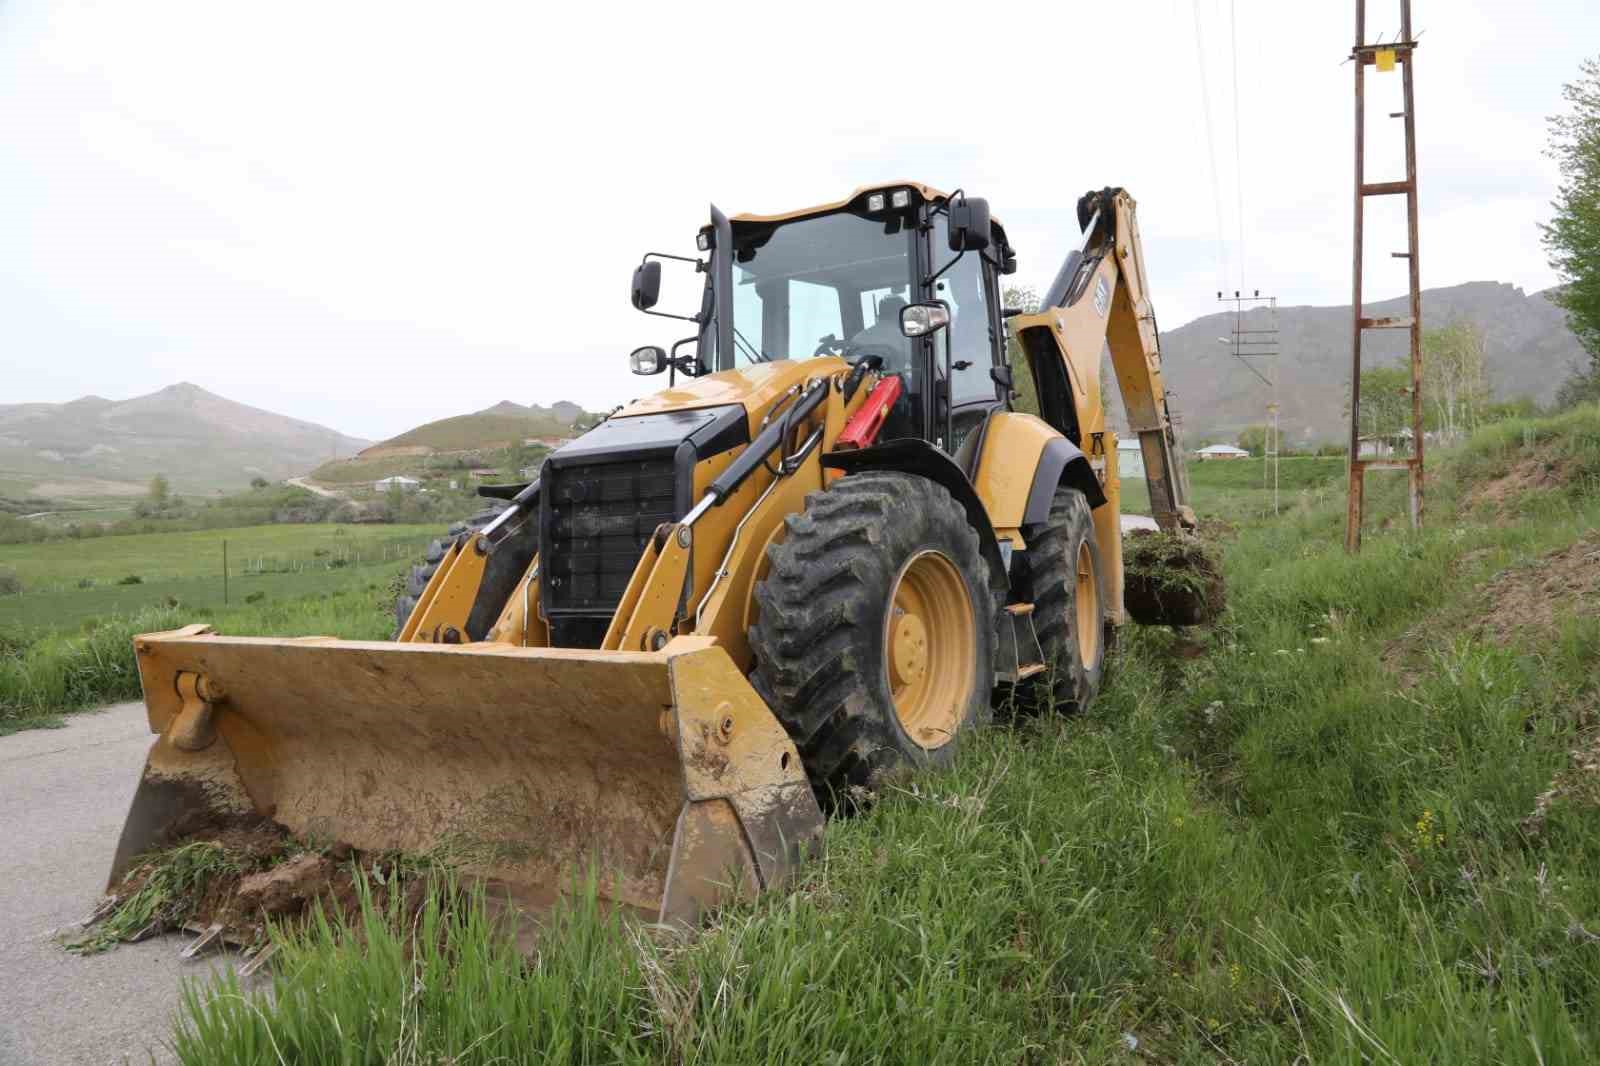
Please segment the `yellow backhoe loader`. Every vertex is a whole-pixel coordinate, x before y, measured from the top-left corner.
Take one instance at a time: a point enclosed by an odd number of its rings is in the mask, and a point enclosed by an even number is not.
[[[1106,424],[1099,377],[1105,348],[1140,447],[1156,520],[1169,531],[1193,525],[1179,447],[1167,404],[1132,197],[1118,188],[1089,193],[1077,205],[1084,243],[1066,261],[1036,314],[1001,307],[1000,282],[1017,260],[985,200],[900,182],[861,189],[840,201],[783,214],[727,217],[713,206],[695,258],[649,253],[634,273],[631,301],[639,310],[691,323],[684,340],[630,353],[634,374],[667,376],[667,388],[621,409],[547,458],[536,481],[498,491],[505,509],[444,542],[410,585],[395,642],[219,636],[203,625],[137,637],[135,646],[154,743],[113,864],[113,882],[141,852],[231,818],[268,817],[297,834],[364,848],[444,855],[534,903],[553,901],[579,877],[594,876],[604,899],[663,920],[689,920],[722,898],[778,884],[822,831],[825,809],[873,786],[888,769],[947,761],[1006,689],[1031,685],[1056,704],[1082,707],[1096,696],[1112,628],[1124,622],[1117,440]],[[663,266],[705,276],[699,308],[657,309]],[[1026,356],[1040,413],[1016,412],[1007,343]]]

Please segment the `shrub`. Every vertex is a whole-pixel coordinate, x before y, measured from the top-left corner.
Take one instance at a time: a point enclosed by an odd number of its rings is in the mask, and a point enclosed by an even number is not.
[[[249,594],[245,597],[245,601],[248,605],[260,602],[265,599],[265,592],[259,590]]]
[[[23,586],[20,578],[15,571],[9,568],[0,568],[0,595],[19,595],[22,591]]]
[[[83,577],[77,583],[77,587],[80,589],[86,589],[94,587],[95,583],[95,579],[91,577]]]
[[[128,575],[118,580],[117,585],[128,586],[142,584],[143,580],[141,576],[137,575]]]

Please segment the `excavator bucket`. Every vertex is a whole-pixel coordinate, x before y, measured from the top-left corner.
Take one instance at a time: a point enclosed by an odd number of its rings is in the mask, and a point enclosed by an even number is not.
[[[228,637],[195,626],[134,639],[154,742],[110,871],[113,885],[147,851],[253,816],[271,819],[299,837],[369,851],[397,851],[441,860],[505,888],[511,900],[535,908],[551,905],[570,886],[593,876],[603,899],[660,921],[692,922],[708,906],[779,884],[819,836],[824,822],[793,743],[726,653],[705,637],[679,637],[654,654],[520,647],[486,643],[461,645]]]

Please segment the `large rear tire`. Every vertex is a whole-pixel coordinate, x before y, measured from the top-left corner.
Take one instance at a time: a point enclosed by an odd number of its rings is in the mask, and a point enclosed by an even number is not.
[[[849,475],[807,498],[804,512],[787,518],[785,540],[769,549],[770,573],[755,589],[759,616],[749,635],[757,663],[751,681],[795,741],[819,799],[834,806],[855,788],[872,788],[882,773],[900,764],[929,765],[948,762],[964,734],[989,717],[993,682],[994,600],[978,538],[961,507],[943,487],[916,475],[879,471]]]
[[[1034,608],[1032,620],[1048,668],[1028,693],[1036,702],[1048,702],[1060,711],[1077,712],[1086,709],[1100,689],[1104,676],[1108,646],[1102,565],[1090,506],[1082,491],[1062,486],[1056,490],[1047,522],[1023,529],[1028,546],[1029,580]]]

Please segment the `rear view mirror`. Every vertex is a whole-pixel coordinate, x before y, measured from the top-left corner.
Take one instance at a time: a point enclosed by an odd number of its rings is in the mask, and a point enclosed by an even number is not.
[[[940,301],[907,305],[902,308],[900,314],[901,329],[904,336],[914,338],[922,337],[936,332],[948,326],[950,319],[950,311],[945,303]]]
[[[948,209],[948,243],[951,251],[981,251],[989,247],[991,226],[989,206],[985,199],[964,197],[950,203]]]
[[[633,272],[631,298],[633,306],[643,312],[654,306],[659,299],[661,275],[661,263],[653,260],[641,263]]]

